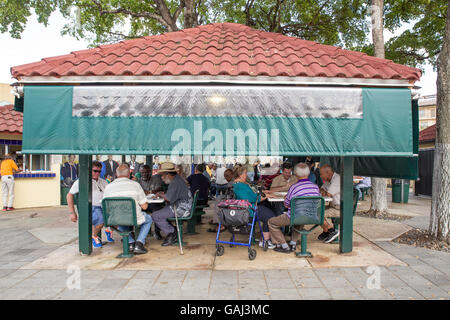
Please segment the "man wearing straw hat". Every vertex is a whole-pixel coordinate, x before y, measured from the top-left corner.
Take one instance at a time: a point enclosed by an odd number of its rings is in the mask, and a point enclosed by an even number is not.
[[[177,233],[174,227],[166,219],[175,217],[174,208],[175,206],[177,217],[184,217],[190,214],[193,200],[188,186],[182,178],[177,173],[175,164],[171,162],[166,162],[161,164],[161,169],[157,172],[161,174],[162,181],[169,185],[167,192],[168,193],[158,192],[158,195],[166,200],[170,204],[157,211],[153,212],[152,216],[155,223],[166,236],[161,246],[166,246],[174,244],[177,240]]]

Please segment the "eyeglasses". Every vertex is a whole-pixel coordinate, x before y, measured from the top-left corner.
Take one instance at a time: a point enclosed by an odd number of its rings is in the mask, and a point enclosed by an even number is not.
[[[93,170],[93,172],[100,173],[101,173],[101,170]]]

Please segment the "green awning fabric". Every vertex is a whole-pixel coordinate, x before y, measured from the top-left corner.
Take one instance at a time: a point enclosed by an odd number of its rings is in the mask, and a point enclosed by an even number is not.
[[[416,180],[418,177],[418,161],[419,131],[418,100],[413,100],[411,105],[412,119],[413,119],[411,131],[413,136],[413,141],[414,157],[355,157],[354,166],[354,175],[387,178],[405,179]],[[323,164],[327,163],[331,165],[336,172],[340,173],[340,163],[341,159],[337,157],[321,157],[319,161]]]
[[[23,153],[58,154],[151,154],[240,155],[370,156],[413,157],[411,94],[409,89],[351,88],[330,87],[326,88],[292,87],[205,87],[170,87],[164,90],[156,86],[146,86],[142,88],[94,87],[50,86],[26,86],[24,90],[25,96],[23,146]]]

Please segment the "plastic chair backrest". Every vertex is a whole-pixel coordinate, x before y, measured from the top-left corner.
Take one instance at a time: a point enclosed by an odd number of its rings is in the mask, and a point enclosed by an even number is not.
[[[324,215],[325,201],[323,197],[319,196],[313,196],[301,197],[297,196],[292,198],[290,203],[291,225],[322,225],[324,222]]]
[[[136,203],[134,199],[130,197],[111,197],[102,199],[102,209],[104,220],[105,226],[133,226],[137,225],[136,210]]]
[[[194,194],[192,205],[191,212],[190,216],[192,216],[196,209],[197,200],[198,196],[199,190],[197,189]]]

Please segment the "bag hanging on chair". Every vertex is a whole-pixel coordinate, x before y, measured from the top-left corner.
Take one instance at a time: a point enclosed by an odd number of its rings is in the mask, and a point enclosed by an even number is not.
[[[228,227],[231,226],[238,226],[247,225],[249,221],[249,209],[252,205],[246,200],[223,200],[218,205],[218,214],[219,220],[223,225]]]

